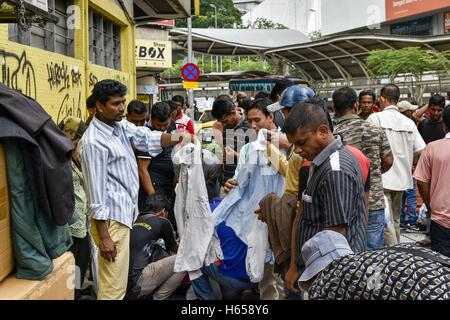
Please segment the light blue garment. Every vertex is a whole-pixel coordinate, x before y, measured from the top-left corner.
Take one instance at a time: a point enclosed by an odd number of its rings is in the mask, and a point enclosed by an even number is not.
[[[267,228],[265,223],[258,221],[255,211],[259,206],[259,202],[263,197],[272,192],[281,197],[283,193],[285,180],[276,170],[272,168],[265,154],[265,146],[256,141],[249,144],[249,156],[246,160],[246,163],[241,163],[241,169],[237,178],[238,186],[231,191],[222,201],[213,213],[214,223],[216,227],[223,222],[234,231],[237,237],[243,242],[249,246],[247,253],[253,255],[255,251],[250,245],[248,239],[256,223],[259,228]],[[266,255],[266,262],[270,261],[273,256],[270,250]],[[246,260],[247,274],[251,266]],[[260,247],[264,247],[262,243]]]
[[[281,197],[284,190],[285,179],[274,169],[270,165],[264,151],[265,146],[262,145],[257,141],[249,143],[249,157],[245,163],[241,165],[241,169],[237,178],[238,186],[232,190],[222,201],[213,213],[216,226],[225,221],[227,226],[231,227],[239,238],[245,243],[251,227],[257,218],[255,212],[259,206],[259,202],[263,197],[272,192]]]

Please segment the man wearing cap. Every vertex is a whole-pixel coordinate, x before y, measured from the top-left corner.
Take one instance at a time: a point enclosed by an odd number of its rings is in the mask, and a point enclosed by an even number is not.
[[[445,138],[432,142],[425,148],[414,173],[414,177],[417,181],[418,187],[420,194],[423,199],[428,211],[431,215],[430,234],[432,249],[450,257],[450,199],[448,189],[448,182],[450,175],[450,106],[448,105],[443,113],[443,119],[445,134]]]
[[[70,249],[74,256],[76,265],[79,271],[76,274],[77,278],[76,280],[77,286],[75,290],[75,299],[80,298],[80,288],[82,287],[90,258],[90,252],[89,229],[87,224],[88,218],[88,209],[83,177],[81,171],[81,166],[78,155],[78,145],[81,138],[87,128],[86,124],[79,118],[71,117],[67,117],[59,124],[59,128],[71,139],[74,145],[74,150],[72,154],[72,167],[75,203],[75,211],[69,223],[69,229],[74,243]]]
[[[401,114],[397,106],[400,96],[400,89],[395,84],[388,84],[381,89],[380,96],[380,100],[382,111],[371,115],[367,120],[373,124],[382,128],[385,132],[388,138],[394,158],[394,161],[391,169],[382,175],[384,193],[388,200],[391,223],[385,227],[385,245],[390,246],[400,243],[400,215],[403,191],[413,188],[412,166],[418,161],[420,154],[426,145],[419,133],[415,124],[412,120]]]
[[[366,251],[355,254],[342,234],[330,230],[326,230],[318,233],[304,244],[302,248],[302,260],[306,267],[299,280],[299,287],[307,292],[310,300],[450,300],[450,260],[444,256],[427,249],[416,247],[410,244],[397,245],[387,248]]]
[[[417,204],[417,192],[415,186],[416,184],[413,178],[413,188],[408,189],[403,192],[400,216],[400,228],[408,230],[415,232],[423,230],[426,230],[426,226],[423,227],[417,223],[418,218],[416,210]],[[399,110],[402,114],[415,122],[417,121],[414,115],[415,112],[419,107],[405,100],[398,103],[397,106]]]

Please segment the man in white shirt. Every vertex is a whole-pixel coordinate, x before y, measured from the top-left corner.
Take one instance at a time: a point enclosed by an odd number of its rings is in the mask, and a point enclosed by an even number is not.
[[[388,138],[394,158],[393,164],[390,170],[383,174],[382,177],[384,192],[388,200],[391,219],[390,224],[385,227],[385,245],[390,246],[397,245],[400,241],[400,216],[402,197],[403,191],[413,188],[412,166],[417,163],[421,153],[426,145],[412,120],[401,114],[396,106],[400,97],[400,90],[395,84],[390,84],[383,87],[380,93],[380,101],[382,112],[371,114],[367,120],[368,121],[384,129]]]
[[[98,289],[97,300],[120,300],[125,296],[127,285],[129,261],[130,231],[138,215],[138,196],[139,184],[138,169],[133,148],[147,152],[154,157],[162,151],[162,147],[172,146],[182,141],[189,142],[193,138],[188,134],[169,134],[156,131],[152,131],[145,127],[137,127],[123,118],[125,107],[126,86],[115,80],[102,80],[95,85],[92,93],[96,103],[96,112],[91,123],[79,143],[80,156],[92,227],[92,235],[99,249],[98,266]]]

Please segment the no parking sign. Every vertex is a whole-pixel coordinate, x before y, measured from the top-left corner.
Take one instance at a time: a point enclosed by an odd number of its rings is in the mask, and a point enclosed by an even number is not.
[[[199,67],[195,64],[191,63],[187,63],[182,67],[181,72],[182,79],[189,82],[194,82],[198,80],[200,76],[200,71]]]

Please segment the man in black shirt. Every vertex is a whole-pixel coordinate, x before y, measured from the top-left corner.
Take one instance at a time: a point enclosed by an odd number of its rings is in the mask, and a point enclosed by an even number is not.
[[[175,199],[174,171],[173,164],[171,159],[172,147],[165,147],[160,154],[155,157],[151,157],[148,153],[137,151],[140,184],[139,199],[139,209],[142,209],[145,202],[145,198],[156,193],[162,194],[167,197],[171,206],[167,208],[169,212],[169,219],[176,228],[173,211],[173,207]],[[175,129],[175,124],[171,118],[171,109],[169,105],[164,102],[153,104],[151,111],[151,118],[147,125],[151,130],[166,132],[170,132]]]
[[[426,144],[444,138],[445,134],[444,132],[443,125],[442,117],[445,106],[445,98],[439,94],[435,94],[430,98],[429,102],[428,107],[430,114],[429,120],[428,118],[419,123],[418,128],[419,132],[423,138]]]
[[[256,139],[256,133],[247,132],[248,126],[245,116],[243,116],[237,111],[236,107],[231,98],[224,97],[216,100],[215,99],[212,110],[212,116],[221,124],[223,144],[223,164],[224,162],[223,170],[222,185],[224,185],[226,181],[234,176],[235,171],[238,161],[240,149],[247,143]]]
[[[285,122],[284,129],[290,142],[294,144],[294,152],[311,162],[306,188],[301,196],[302,204],[301,214],[297,229],[297,254],[296,259],[298,270],[302,270],[304,266],[301,260],[301,248],[303,244],[317,233],[325,229],[332,230],[344,234],[355,252],[361,252],[367,248],[367,237],[366,214],[364,199],[364,182],[359,164],[352,152],[345,149],[340,137],[334,138],[326,113],[318,103],[305,103],[291,110]]]
[[[130,262],[127,293],[126,299],[149,299],[160,300],[167,299],[176,289],[185,277],[186,273],[175,273],[174,270],[176,256],[169,252],[176,252],[178,248],[178,244],[174,236],[174,231],[170,222],[166,219],[167,213],[168,202],[166,198],[159,194],[146,198],[146,206],[133,226],[130,239]],[[165,250],[159,243],[161,239],[164,241]]]

